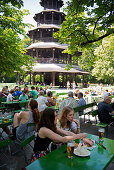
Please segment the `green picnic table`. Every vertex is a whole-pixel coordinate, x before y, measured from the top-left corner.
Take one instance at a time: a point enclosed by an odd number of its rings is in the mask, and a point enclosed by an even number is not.
[[[59,110],[59,107],[54,106],[51,106],[47,108],[51,108],[55,110]]]
[[[96,146],[91,152],[90,156],[86,157],[79,157],[75,155],[73,159],[69,159],[67,156],[67,152],[65,152],[67,148],[66,144],[65,144],[59,148],[50,153],[43,157],[35,161],[26,167],[27,170],[37,170],[35,169],[42,170],[48,170],[52,169],[57,170],[78,170],[102,170],[106,168],[112,160],[114,156],[114,141],[110,139],[104,138],[104,140],[103,144],[106,148],[106,150],[104,149],[100,146],[96,144],[94,145]],[[87,137],[90,138],[95,141],[96,139],[98,142],[98,136],[97,136],[89,134],[88,135]]]
[[[18,101],[6,102],[2,102],[2,105],[6,106],[7,108],[12,110],[13,109],[19,108],[17,109],[21,108],[20,109],[23,107],[27,107],[27,103],[28,104],[30,100],[26,100],[24,101]]]
[[[11,125],[13,122],[13,118],[11,119],[9,119],[7,123],[4,123],[3,119],[1,123],[0,121],[0,128],[1,128]]]

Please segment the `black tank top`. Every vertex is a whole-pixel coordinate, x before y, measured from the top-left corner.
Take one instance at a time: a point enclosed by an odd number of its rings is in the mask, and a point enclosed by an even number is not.
[[[46,151],[49,145],[52,141],[51,139],[47,138],[40,138],[37,134],[37,136],[34,147],[33,151],[35,152],[40,151]]]

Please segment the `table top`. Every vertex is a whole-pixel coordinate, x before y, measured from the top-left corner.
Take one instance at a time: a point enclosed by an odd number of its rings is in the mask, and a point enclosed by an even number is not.
[[[0,128],[1,128],[11,125],[13,122],[13,118],[11,119],[9,119],[7,123],[4,123],[4,121],[0,122]]]
[[[53,106],[48,107],[51,108],[55,110],[59,110],[59,107]]]
[[[6,102],[0,102],[3,104],[13,104],[22,103],[26,103],[30,101],[31,100],[27,100],[23,101],[18,101]]]
[[[43,157],[35,161],[26,167],[27,169],[28,170],[38,169],[39,170],[48,170],[52,169],[57,170],[77,170],[75,169],[82,170],[84,169],[89,170],[101,170],[105,168],[106,168],[113,158],[114,154],[114,141],[110,139],[104,138],[104,140],[103,144],[106,148],[106,150],[102,148],[102,147],[96,144],[94,145],[96,146],[91,152],[90,156],[86,157],[82,157],[74,156],[74,158],[73,159],[69,159],[67,156],[67,153],[64,153],[65,149],[66,151],[66,144]],[[90,138],[93,140],[97,140],[98,142],[98,136],[88,134],[88,138]]]

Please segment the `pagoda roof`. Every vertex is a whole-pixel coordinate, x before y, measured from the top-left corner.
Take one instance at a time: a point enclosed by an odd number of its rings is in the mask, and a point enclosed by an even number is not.
[[[85,74],[89,74],[89,72],[86,72],[78,67],[77,65],[72,65],[73,69],[72,67],[71,69],[67,71],[66,69],[65,71],[65,66],[67,65],[63,64],[56,64],[52,63],[54,64],[49,64],[35,63],[34,67],[33,65],[32,67],[32,71],[35,72],[57,72],[61,73],[59,72],[64,73],[70,73]],[[28,70],[24,68],[25,71],[29,71]]]
[[[42,28],[42,29],[46,29],[51,28],[60,29],[60,26],[59,26],[52,24],[42,24],[37,27],[30,30],[29,30],[27,34],[31,31]]]
[[[36,42],[38,43],[34,43],[30,45],[30,46],[26,48],[27,50],[35,48],[44,48],[42,49],[47,48],[53,48],[66,49],[68,48],[68,45],[64,44],[61,44],[57,42]]]
[[[54,0],[58,2],[59,2],[59,7],[62,7],[64,5],[63,0]],[[40,0],[41,2],[40,1],[41,6],[45,7],[44,6],[45,0]],[[50,0],[46,0],[48,1]]]

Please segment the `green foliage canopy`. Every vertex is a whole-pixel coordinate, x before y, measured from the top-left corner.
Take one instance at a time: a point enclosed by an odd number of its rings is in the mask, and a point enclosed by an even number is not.
[[[15,71],[22,71],[22,69],[21,69],[23,65],[27,65],[28,67],[32,64],[32,60],[30,60],[31,57],[27,55],[26,54],[25,56],[26,52],[25,48],[22,47],[21,40],[19,36],[19,34],[21,34],[25,35],[25,30],[23,29],[27,26],[31,26],[32,25],[23,23],[23,17],[24,15],[28,15],[28,10],[25,10],[21,11],[18,6],[18,3],[16,7],[15,7],[10,4],[5,3],[1,1],[0,2],[0,75],[2,76],[6,74],[8,75],[12,75],[14,72]]]
[[[101,45],[95,49],[94,54],[96,57],[96,61],[94,63],[94,67],[92,71],[92,75],[96,77],[98,81],[99,80],[104,80],[105,82],[109,82],[113,83],[114,81],[114,36],[109,36],[111,37],[104,38],[102,41],[102,45]]]
[[[103,39],[104,38],[110,35],[114,32],[114,30],[112,26],[113,20],[113,1],[111,0],[70,0],[72,1],[68,1],[68,5],[65,10],[66,14],[66,20],[62,23],[61,28],[54,36],[59,39],[60,43],[64,43],[69,44],[69,48],[67,52],[70,53],[71,51],[73,55],[75,51],[82,49],[82,47],[87,47],[87,45],[91,45],[91,43],[93,43]]]

